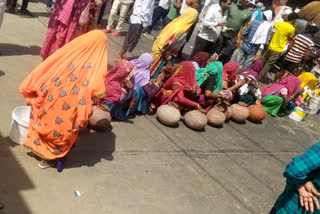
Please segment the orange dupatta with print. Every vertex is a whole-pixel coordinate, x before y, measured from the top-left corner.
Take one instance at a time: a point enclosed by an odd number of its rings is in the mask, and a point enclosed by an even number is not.
[[[32,151],[44,159],[49,160],[57,159],[65,156],[69,151],[76,139],[80,128],[86,123],[91,112],[92,99],[100,98],[104,96],[105,92],[104,78],[107,72],[107,54],[106,47],[107,37],[102,31],[94,30],[75,39],[57,51],[49,57],[27,76],[20,86],[20,92],[30,104],[31,108],[28,136],[25,141],[25,146],[32,149]]]

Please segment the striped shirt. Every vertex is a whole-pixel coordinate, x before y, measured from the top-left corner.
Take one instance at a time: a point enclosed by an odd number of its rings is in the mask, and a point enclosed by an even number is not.
[[[294,37],[292,47],[289,52],[286,56],[285,59],[291,62],[297,63],[301,63],[307,51],[312,49],[314,46],[315,45],[311,38],[311,37],[306,34],[298,34],[298,35]]]

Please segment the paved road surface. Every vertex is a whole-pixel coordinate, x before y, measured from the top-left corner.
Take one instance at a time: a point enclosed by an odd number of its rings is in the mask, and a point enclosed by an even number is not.
[[[0,114],[2,122],[0,126],[1,137],[0,148],[0,200],[6,207],[0,213],[15,214],[65,214],[79,213],[138,214],[148,213],[157,214],[234,214],[266,214],[284,187],[285,181],[282,175],[285,166],[294,156],[300,154],[320,139],[319,126],[319,116],[308,118],[306,122],[296,123],[287,118],[267,118],[260,126],[249,122],[243,125],[231,122],[220,129],[207,127],[205,132],[196,132],[189,129],[181,122],[178,128],[169,128],[160,124],[153,115],[139,116],[126,123],[113,122],[113,133],[104,134],[92,132],[89,136],[82,136],[70,154],[63,173],[58,173],[54,168],[42,170],[37,167],[37,160],[29,155],[26,149],[11,142],[7,137],[13,108],[26,103],[18,91],[18,86],[28,73],[42,61],[39,55],[46,29],[48,18],[44,2],[30,2],[30,9],[35,15],[34,19],[6,13],[0,33],[0,51],[4,54],[0,58],[0,97],[1,103]],[[112,61],[120,50],[124,37],[108,38],[108,61],[111,67]],[[151,50],[152,42],[142,37],[138,49],[130,56],[135,56]],[[81,197],[75,197],[73,192],[77,190],[81,192]]]

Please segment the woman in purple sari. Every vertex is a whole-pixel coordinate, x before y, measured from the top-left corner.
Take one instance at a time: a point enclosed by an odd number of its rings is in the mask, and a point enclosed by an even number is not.
[[[135,69],[133,78],[135,85],[134,89],[135,93],[134,94],[133,100],[134,105],[128,110],[126,115],[129,116],[130,114],[138,112],[144,114],[148,113],[149,107],[149,101],[159,90],[163,80],[164,80],[164,74],[160,74],[157,79],[150,79],[150,66],[152,65],[153,61],[152,55],[148,53],[144,53],[137,59],[131,61]]]

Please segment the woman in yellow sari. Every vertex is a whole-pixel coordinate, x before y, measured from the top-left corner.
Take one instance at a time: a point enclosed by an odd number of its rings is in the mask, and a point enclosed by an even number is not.
[[[106,92],[104,81],[107,71],[107,51],[106,49],[107,37],[102,31],[94,30],[75,39],[54,53],[50,56],[29,74],[20,86],[20,91],[30,105],[31,109],[28,135],[25,141],[24,145],[32,150],[36,154],[44,160],[39,163],[39,168],[46,168],[50,166],[49,161],[58,160],[65,157],[75,142],[80,128],[85,126],[91,113],[92,101],[100,98],[104,96]]]
[[[198,11],[192,8],[188,8],[182,15],[175,19],[166,26],[161,32],[154,43],[152,49],[152,55],[154,62],[151,67],[150,71],[153,78],[157,78],[160,71],[164,66],[167,66],[169,71],[172,66],[171,62],[173,58],[177,56],[179,50],[185,43],[187,34],[190,28],[196,20],[198,15]]]

